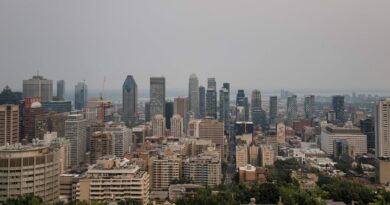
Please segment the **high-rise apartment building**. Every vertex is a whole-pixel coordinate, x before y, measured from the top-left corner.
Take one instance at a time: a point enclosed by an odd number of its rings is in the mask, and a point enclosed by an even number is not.
[[[262,167],[269,166],[273,166],[274,163],[276,159],[275,154],[275,152],[272,146],[273,145],[260,145],[260,166]]]
[[[54,204],[59,201],[60,189],[59,177],[60,175],[60,166],[61,158],[60,160],[58,149],[55,147],[37,144],[38,145],[14,146],[5,146],[0,148],[0,202],[4,203],[7,199],[16,198],[22,195],[31,193],[42,198],[44,204]]]
[[[220,157],[218,153],[214,151],[206,151],[197,156],[186,159],[183,163],[183,176],[187,179],[191,179],[192,183],[206,186],[211,187],[215,187],[221,184],[222,173],[221,166],[221,161]]]
[[[275,125],[277,121],[277,115],[278,109],[277,96],[270,96],[269,107],[269,122],[271,125]]]
[[[41,98],[38,97],[34,98],[25,98],[24,104],[23,123],[23,132],[24,134],[23,139],[23,143],[33,142],[32,141],[32,140],[35,136],[35,129],[36,117],[43,114],[42,104],[40,103],[40,99]]]
[[[280,144],[284,144],[286,139],[286,128],[284,123],[280,122],[281,123],[277,123],[276,128],[276,133],[277,143]]]
[[[334,112],[335,110],[336,118],[336,123],[338,124],[342,124],[342,126],[345,122],[345,109],[344,96],[338,95],[332,97],[332,105]]]
[[[124,157],[126,153],[130,152],[131,144],[131,142],[132,130],[130,129],[122,123],[113,123],[106,127],[102,131],[111,133],[112,137],[112,153],[115,157],[122,158]]]
[[[58,80],[57,83],[57,93],[56,97],[59,99],[60,99],[64,100],[65,96],[65,81],[63,80]]]
[[[183,137],[184,131],[183,119],[180,115],[176,114],[170,119],[171,121],[171,136],[176,137]]]
[[[160,114],[164,116],[165,112],[165,98],[166,94],[165,87],[165,78],[163,77],[151,77],[150,80],[150,118],[152,118],[153,119],[155,115]]]
[[[160,137],[166,136],[165,135],[165,119],[163,115],[159,114],[157,115],[155,115],[152,121],[152,126],[153,136]]]
[[[148,173],[150,173],[151,177],[151,186],[153,190],[168,190],[169,187],[172,182],[173,181],[179,179],[180,177],[181,171],[180,173],[181,167],[181,160],[175,156],[158,156],[160,157],[154,156],[156,157],[152,157],[149,161],[149,167],[148,165],[149,170]]]
[[[287,125],[291,127],[293,125],[293,121],[297,119],[297,111],[298,113],[297,106],[297,97],[296,95],[292,95],[287,98],[287,114],[286,125]]]
[[[380,101],[376,103],[375,118],[375,129],[376,139],[375,138],[376,147],[375,145],[376,151],[376,156],[379,158],[389,158],[390,156],[390,98],[385,99],[381,100]]]
[[[200,118],[204,118],[206,115],[206,94],[205,87],[201,86],[199,88],[199,108]]]
[[[315,96],[313,95],[309,95],[304,97],[304,111],[305,119],[311,120],[313,118],[315,102]]]
[[[184,118],[186,114],[189,110],[189,98],[185,97],[177,97],[175,98],[174,99],[174,114],[178,114],[179,115],[183,118]]]
[[[138,119],[138,88],[136,83],[132,75],[128,75],[125,80],[122,89],[123,112],[123,121],[125,122],[127,126],[131,126],[135,124]]]
[[[199,105],[199,81],[196,75],[195,74],[191,74],[189,80],[189,90],[188,94],[189,102],[189,110],[193,112],[194,112],[195,116],[198,117],[199,117],[200,112]],[[185,117],[183,116],[182,116],[183,118]]]
[[[198,131],[200,140],[201,139],[210,140],[214,143],[216,144],[216,149],[220,155],[221,159],[225,158],[224,157],[224,144],[225,140],[224,135],[224,128],[223,123],[218,121],[219,120],[207,119],[207,118],[200,121],[198,126],[199,132]]]
[[[25,80],[23,80],[23,98],[39,97],[44,101],[48,101],[52,100],[53,96],[53,84],[52,80],[48,80],[44,78],[45,77],[38,75],[34,75],[31,79]]]
[[[128,160],[124,160],[116,158],[105,158],[96,162],[98,163],[90,167],[86,173],[86,176],[79,181],[76,186],[76,200],[83,201],[91,201],[95,200],[100,201],[123,201],[127,199],[132,199],[137,201],[141,204],[145,205],[149,204],[150,181],[150,177],[148,173],[141,170],[139,166],[130,164]]]
[[[69,115],[67,120],[65,122],[65,138],[69,140],[71,145],[71,166],[79,166],[80,164],[85,162],[86,144],[87,143],[86,138],[87,138],[86,133],[87,121],[84,117],[83,114],[75,112]]]
[[[86,107],[88,100],[88,88],[85,82],[80,82],[76,84],[75,89],[75,109],[77,110],[81,110]]]
[[[12,145],[18,143],[19,141],[19,121],[20,123],[19,116],[19,105],[7,104],[2,104],[4,105],[0,105],[0,146]]]
[[[236,169],[239,169],[239,167],[246,166],[248,163],[248,148],[246,144],[240,144],[236,146]]]

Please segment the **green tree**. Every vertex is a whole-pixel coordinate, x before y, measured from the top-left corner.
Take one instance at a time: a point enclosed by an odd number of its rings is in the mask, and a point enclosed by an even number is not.
[[[5,203],[5,204],[10,205],[44,205],[43,201],[40,197],[36,196],[34,196],[34,194],[30,193],[32,194],[26,194],[19,196],[18,197],[18,198],[7,199]]]

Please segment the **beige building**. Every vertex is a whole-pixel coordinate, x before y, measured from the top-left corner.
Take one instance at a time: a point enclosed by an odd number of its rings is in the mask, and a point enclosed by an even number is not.
[[[216,149],[219,153],[222,160],[225,156],[224,147],[225,140],[224,131],[224,126],[223,122],[219,122],[218,120],[210,119],[203,119],[199,124],[199,138],[201,139],[210,140],[214,143],[216,144]]]
[[[11,105],[8,104],[4,105],[0,105],[0,146],[15,144],[19,142],[19,106],[17,105]]]
[[[243,184],[263,183],[264,183],[267,181],[268,173],[268,169],[266,168],[251,166],[253,165],[248,164],[248,165],[240,167],[239,170],[239,182]]]
[[[246,166],[248,163],[248,148],[246,144],[241,144],[236,146],[236,169],[239,169],[239,167]]]
[[[183,178],[191,180],[192,183],[206,186],[211,187],[218,186],[221,182],[222,173],[221,168],[221,161],[218,152],[210,150],[198,155],[197,157],[193,157],[188,159],[184,161],[183,170]]]
[[[286,139],[286,127],[284,123],[280,122],[281,123],[277,123],[276,128],[276,136],[277,140],[276,140],[278,144],[284,144]]]
[[[199,137],[199,125],[201,121],[202,120],[192,120],[188,123],[187,134],[188,136],[193,137]]]
[[[45,145],[28,145],[24,146],[18,145],[5,147],[0,147],[0,202],[4,202],[7,198],[16,198],[21,195],[31,193],[42,198],[45,204],[53,204],[57,202],[59,198],[59,186],[60,164],[58,149],[54,147]]]
[[[157,116],[156,114],[152,120],[152,126],[153,136],[157,137],[161,137],[165,136],[165,119],[163,115],[159,114]]]
[[[366,135],[362,133],[360,129],[351,125],[346,126],[342,127],[338,127],[331,124],[327,126],[326,126],[324,130],[322,130],[320,139],[321,143],[321,150],[323,150],[326,154],[330,155],[334,153],[334,142],[337,140],[345,140],[348,144],[349,149],[353,149],[355,155],[363,154],[367,153],[367,137]]]
[[[377,102],[376,106],[375,117],[375,124],[376,122],[375,130],[376,136],[375,141],[376,155],[378,158],[381,157],[390,157],[390,103],[390,98],[388,98]]]
[[[138,166],[129,164],[127,159],[107,158],[106,159],[98,160],[96,164],[89,168],[86,174],[86,177],[81,179],[77,184],[76,191],[76,200],[85,201],[89,202],[93,200],[104,201],[108,202],[129,199],[127,198],[134,199],[145,205],[149,203],[149,175],[146,171],[141,171]]]
[[[189,101],[188,97],[177,97],[175,98],[174,99],[174,114],[178,114],[179,115],[183,118],[187,115],[186,114],[189,110]]]
[[[270,145],[260,145],[260,166],[263,167],[268,166],[272,166],[274,164],[275,158],[275,152],[272,146]]]
[[[377,170],[376,168],[377,181],[381,184],[386,184],[390,183],[390,171],[389,173],[390,167],[390,160],[388,159],[379,159],[377,165],[378,163]]]
[[[52,80],[48,80],[39,75],[34,75],[31,79],[25,80],[23,80],[23,96],[24,98],[29,97],[41,97],[42,101],[51,101],[53,97],[53,84]]]
[[[171,136],[176,137],[183,137],[184,133],[184,128],[183,119],[180,115],[176,114],[171,118]]]
[[[132,130],[127,127],[122,123],[111,123],[113,124],[109,124],[109,126],[104,128],[104,132],[110,132],[112,136],[112,153],[115,157],[122,158],[124,157],[126,153],[130,152],[131,144]]]
[[[170,156],[166,155],[166,156],[158,156],[153,157],[150,159],[148,169],[149,167],[149,174],[151,175],[151,179],[152,189],[156,191],[167,190],[168,190],[169,186],[172,182],[173,181],[179,179],[180,177],[181,171],[180,173],[181,167],[181,160],[175,156]]]

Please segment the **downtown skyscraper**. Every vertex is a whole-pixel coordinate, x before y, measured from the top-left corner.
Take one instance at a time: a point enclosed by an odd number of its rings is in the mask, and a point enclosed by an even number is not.
[[[206,93],[206,116],[211,117],[212,117],[215,119],[217,119],[217,97],[216,86],[216,82],[215,78],[208,78],[208,85]]]
[[[26,80],[23,80],[23,96],[24,98],[29,97],[41,97],[42,102],[43,101],[51,101],[53,97],[53,84],[52,80],[45,79],[44,77],[37,74],[30,79]]]
[[[240,89],[241,90],[238,90],[236,97],[236,103],[237,111],[241,109],[243,109],[243,115],[244,113],[243,119],[239,119],[239,121],[249,121],[249,104],[248,99],[245,95],[245,94],[244,90]]]
[[[305,96],[304,101],[304,111],[305,119],[309,119],[309,120],[313,118],[314,110],[315,100],[315,96],[313,95],[307,95],[309,96]]]
[[[57,83],[57,93],[56,97],[63,100],[65,97],[65,81],[63,80],[58,80]]]
[[[223,87],[220,89],[219,94],[220,98],[219,99],[219,121],[224,123],[224,128],[226,132],[229,128],[230,122],[229,124],[230,101],[230,84],[228,83],[223,83]]]
[[[344,100],[344,96],[338,95],[332,97],[332,105],[334,112],[335,110],[336,119],[336,123],[339,124],[344,124],[345,120],[345,112],[344,114],[345,107]]]
[[[204,86],[200,86],[199,89],[199,108],[200,118],[204,118],[206,114],[206,91]]]
[[[189,89],[188,93],[189,101],[189,110],[193,112],[195,112],[194,113],[196,117],[200,117],[200,111],[199,106],[200,108],[199,99],[199,81],[196,75],[192,73],[189,79]],[[182,117],[184,117],[183,115]]]
[[[287,98],[287,114],[286,125],[291,126],[292,126],[293,122],[293,121],[297,119],[297,97],[296,95],[292,95]]]
[[[252,91],[251,98],[251,110],[252,122],[257,126],[261,125],[261,127],[265,128],[268,123],[266,121],[266,115],[262,108],[261,95],[261,91],[256,89]]]
[[[277,104],[277,96],[270,96],[269,107],[269,122],[271,125],[275,125],[276,124],[277,116],[277,109],[278,111]]]
[[[81,110],[87,105],[88,95],[88,88],[85,82],[79,82],[75,87],[75,109],[77,110]]]
[[[134,124],[138,119],[137,105],[138,101],[138,88],[136,83],[132,75],[128,75],[124,82],[122,89],[123,110],[123,120],[126,124],[128,126],[134,125]]]
[[[150,80],[150,118],[153,119],[155,115],[160,114],[164,116],[165,112],[165,98],[166,94],[165,89],[165,77],[151,77]]]

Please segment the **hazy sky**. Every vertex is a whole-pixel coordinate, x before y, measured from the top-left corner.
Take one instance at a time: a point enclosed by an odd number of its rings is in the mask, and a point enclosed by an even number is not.
[[[77,82],[85,79],[90,88],[100,88],[105,75],[107,89],[120,89],[127,74],[134,75],[140,89],[149,89],[149,76],[166,76],[167,89],[187,89],[189,75],[193,72],[197,74],[201,84],[205,85],[208,77],[216,77],[219,88],[223,81],[231,82],[233,88],[322,88],[390,88],[390,0],[356,0],[296,0],[292,1],[258,0],[226,0],[190,1],[178,0],[150,1],[146,0],[130,1],[56,1],[0,0],[0,86],[10,85],[15,90],[21,89],[23,79],[29,78],[38,70],[46,78],[56,80],[65,78],[68,88]]]

